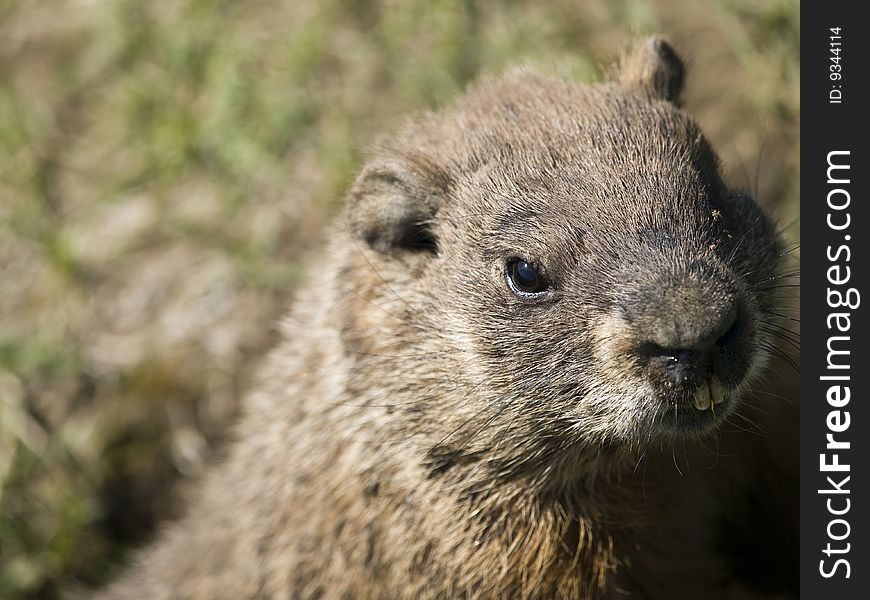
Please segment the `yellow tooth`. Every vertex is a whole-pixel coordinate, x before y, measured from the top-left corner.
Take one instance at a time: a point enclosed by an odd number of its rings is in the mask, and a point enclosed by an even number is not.
[[[722,382],[717,376],[713,375],[710,380],[709,385],[711,397],[714,404],[718,404],[724,401],[726,396],[726,390]]]
[[[699,410],[706,410],[711,408],[713,404],[709,386],[707,382],[703,381],[694,393],[692,401],[695,408]]]

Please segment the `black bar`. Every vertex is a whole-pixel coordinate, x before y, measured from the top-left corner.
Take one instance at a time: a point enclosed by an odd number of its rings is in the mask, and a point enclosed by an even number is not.
[[[802,292],[801,401],[801,596],[805,598],[847,599],[870,598],[870,534],[868,530],[868,452],[870,412],[867,408],[870,367],[865,349],[868,343],[867,316],[861,295],[867,291],[867,237],[870,233],[868,141],[866,124],[870,118],[870,105],[865,78],[870,62],[870,24],[860,16],[867,9],[863,2],[803,2],[801,9],[802,30],[801,59],[803,131],[801,153]],[[838,292],[851,306],[831,306],[841,301]],[[829,168],[829,162],[847,168]],[[847,464],[848,470],[831,470]],[[822,455],[829,471],[822,469]],[[839,353],[830,355],[829,346]]]

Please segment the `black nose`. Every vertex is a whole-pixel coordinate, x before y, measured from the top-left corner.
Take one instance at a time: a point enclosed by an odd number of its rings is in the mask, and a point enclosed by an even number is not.
[[[727,378],[743,329],[739,300],[736,294],[719,287],[680,285],[661,290],[655,301],[645,294],[643,306],[636,306],[631,322],[638,345],[638,354],[658,369],[662,369],[668,379],[678,386],[688,379],[700,380],[714,373]]]
[[[668,317],[649,324],[653,326],[647,328],[648,343],[668,351],[678,352],[683,351],[704,351],[710,349],[722,341],[735,326],[737,319],[737,307],[735,303],[730,303],[724,306],[712,307],[708,305],[699,305],[695,311],[678,310]]]
[[[732,329],[736,332],[736,324],[730,327],[726,332],[712,344],[696,348],[667,348],[651,342],[642,343],[639,349],[639,353],[659,365],[671,381],[678,386],[683,384],[687,380],[697,380],[704,379],[714,373],[725,376],[723,354],[731,351],[729,340],[736,335],[731,335]]]
[[[715,319],[703,334],[696,336],[691,344],[680,345],[668,344],[668,338],[659,339],[665,344],[655,341],[642,342],[638,350],[640,354],[655,364],[664,371],[664,375],[677,386],[683,385],[685,381],[697,381],[705,379],[714,373],[726,379],[730,376],[728,365],[733,364],[728,358],[735,353],[735,346],[739,335],[740,327],[736,310],[726,314],[723,318]]]

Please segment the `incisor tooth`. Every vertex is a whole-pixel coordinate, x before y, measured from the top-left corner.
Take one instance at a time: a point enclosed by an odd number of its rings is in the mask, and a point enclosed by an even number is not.
[[[692,401],[695,408],[699,410],[709,410],[712,406],[710,390],[707,381],[703,381],[695,392]]]
[[[714,404],[718,404],[724,401],[726,396],[726,390],[720,379],[715,375],[711,377],[709,384],[710,393]]]

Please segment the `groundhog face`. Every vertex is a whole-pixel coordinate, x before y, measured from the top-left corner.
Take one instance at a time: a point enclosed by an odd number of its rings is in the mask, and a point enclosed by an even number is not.
[[[639,446],[652,440],[709,432],[737,407],[740,394],[759,372],[773,343],[768,334],[776,307],[771,291],[782,249],[774,227],[749,196],[731,188],[722,180],[717,159],[695,123],[677,105],[683,74],[682,64],[664,40],[652,39],[642,43],[623,61],[617,81],[589,87],[518,71],[498,80],[483,82],[450,110],[428,117],[388,143],[355,184],[348,213],[351,230],[407,277],[396,284],[415,309],[407,312],[415,330],[438,339],[433,370],[456,384],[452,428],[484,436],[489,431],[491,444],[536,446],[524,457],[547,457],[549,449],[605,444]]]

